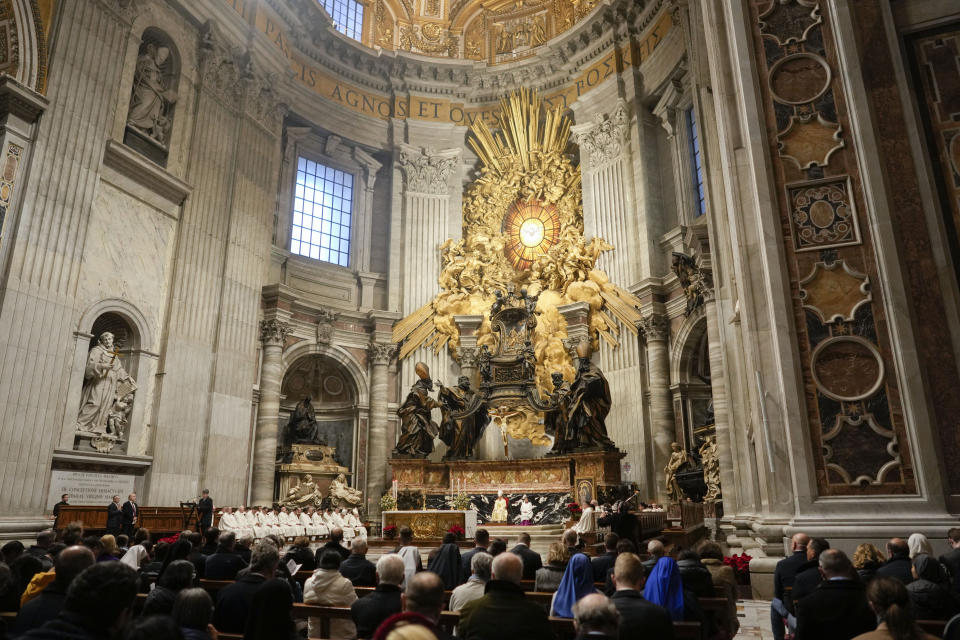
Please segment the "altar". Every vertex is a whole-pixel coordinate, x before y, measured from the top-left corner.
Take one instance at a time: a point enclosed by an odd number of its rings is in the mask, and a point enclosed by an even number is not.
[[[398,528],[406,526],[411,528],[415,538],[423,539],[432,538],[442,538],[452,526],[456,525],[463,528],[467,539],[473,538],[477,528],[477,512],[472,510],[461,511],[453,510],[414,510],[410,511],[383,511],[382,516],[382,529],[392,525]]]

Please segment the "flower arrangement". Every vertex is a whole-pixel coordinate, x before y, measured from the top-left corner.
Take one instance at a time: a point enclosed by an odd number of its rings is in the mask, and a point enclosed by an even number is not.
[[[385,493],[381,496],[380,503],[380,509],[383,511],[391,511],[396,510],[397,505],[396,501],[390,493]]]
[[[464,528],[460,526],[455,524],[450,527],[447,531],[447,533],[451,533],[455,535],[458,540],[462,540],[465,536],[465,532]]]
[[[570,515],[574,517],[582,515],[582,509],[579,504],[580,503],[575,502],[571,502],[566,505],[566,509],[570,514]]]
[[[724,564],[733,568],[738,580],[740,584],[750,584],[750,573],[749,566],[752,556],[743,553],[724,557]]]
[[[397,534],[397,526],[393,525],[389,525],[382,528],[382,534],[384,538],[389,539],[394,539]]]
[[[455,510],[465,511],[471,509],[471,500],[469,495],[464,492],[459,493],[454,495],[449,502],[450,506]]]

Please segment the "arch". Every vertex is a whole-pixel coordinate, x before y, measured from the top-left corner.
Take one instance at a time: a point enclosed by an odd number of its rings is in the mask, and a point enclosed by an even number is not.
[[[329,358],[344,367],[354,386],[357,408],[369,409],[369,387],[367,383],[364,369],[352,354],[339,346],[324,345],[309,341],[301,341],[284,350],[282,357],[283,370],[281,380],[297,361],[312,355],[321,355]]]
[[[7,59],[0,69],[12,76],[21,84],[38,93],[44,93],[46,88],[47,72],[47,32],[52,14],[53,8],[51,3],[45,3],[42,11],[37,0],[3,0],[0,4],[0,13],[5,23],[2,27],[5,31],[7,50],[0,52]]]
[[[137,307],[122,299],[116,298],[105,298],[93,304],[82,314],[76,327],[76,331],[80,333],[89,333],[98,317],[106,313],[114,313],[122,317],[129,322],[134,330],[134,337],[136,341],[128,346],[154,355],[154,337],[145,317]]]
[[[704,306],[700,304],[686,319],[678,331],[674,341],[670,359],[671,373],[671,384],[675,385],[689,381],[690,362],[701,339],[707,331],[706,316]]]

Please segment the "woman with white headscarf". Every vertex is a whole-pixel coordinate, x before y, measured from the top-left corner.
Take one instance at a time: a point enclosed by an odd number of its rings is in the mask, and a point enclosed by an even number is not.
[[[914,533],[909,536],[908,540],[909,556],[912,561],[917,555],[922,554],[933,556],[933,552],[931,544],[925,535],[921,533]]]
[[[149,555],[146,549],[140,543],[129,548],[127,552],[120,558],[120,562],[125,564],[136,570],[140,569],[141,565],[145,560],[149,559]]]

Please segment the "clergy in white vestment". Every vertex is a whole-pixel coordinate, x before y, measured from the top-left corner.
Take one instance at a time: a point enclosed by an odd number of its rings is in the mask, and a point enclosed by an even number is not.
[[[259,538],[262,538],[275,532],[270,522],[270,513],[266,507],[261,507],[255,511],[255,519],[258,528],[254,531],[260,530]]]
[[[305,536],[312,538],[318,535],[318,530],[313,525],[311,518],[299,508],[296,508],[294,512],[305,531]]]
[[[334,516],[332,508],[328,507],[322,515],[323,520],[327,527],[328,531],[332,532],[333,528],[340,526],[337,522]]]
[[[223,507],[220,516],[218,527],[221,531],[229,531],[238,532],[239,528],[240,528],[236,517],[232,512],[232,507]]]
[[[354,508],[350,514],[351,523],[354,527],[358,537],[365,538],[367,537],[367,531],[359,517],[359,513],[358,509]]]
[[[286,507],[281,507],[279,516],[279,521],[284,530],[284,535],[291,537],[297,537],[305,534],[305,532],[300,524],[299,519],[289,512]]]
[[[267,510],[266,522],[270,533],[281,537],[285,536],[285,526],[281,524],[279,516],[279,509]]]
[[[244,505],[240,505],[237,509],[236,516],[238,523],[243,526],[243,531],[256,539],[257,538],[262,538],[262,529],[258,525],[254,510],[247,510]],[[260,533],[257,529],[261,529]]]
[[[529,500],[526,495],[524,495],[520,507],[520,524],[524,526],[533,525],[534,511],[533,505]]]
[[[344,539],[348,544],[355,536],[355,529],[348,524],[346,516],[346,509],[340,509],[339,514],[336,510],[334,513],[334,519],[338,522],[337,526],[341,527],[344,533]]]
[[[323,537],[327,537],[329,534],[329,530],[322,517],[322,514],[312,507],[309,507],[308,512],[314,527],[319,531],[318,536]]]
[[[595,507],[594,503],[588,503],[583,510],[581,517],[578,523],[574,526],[574,530],[580,535],[596,533]]]
[[[404,562],[404,582],[401,586],[405,587],[414,574],[422,569],[422,562],[419,548],[412,544],[413,537],[411,529],[405,526],[400,529],[399,536],[399,542],[400,546],[396,552]]]

